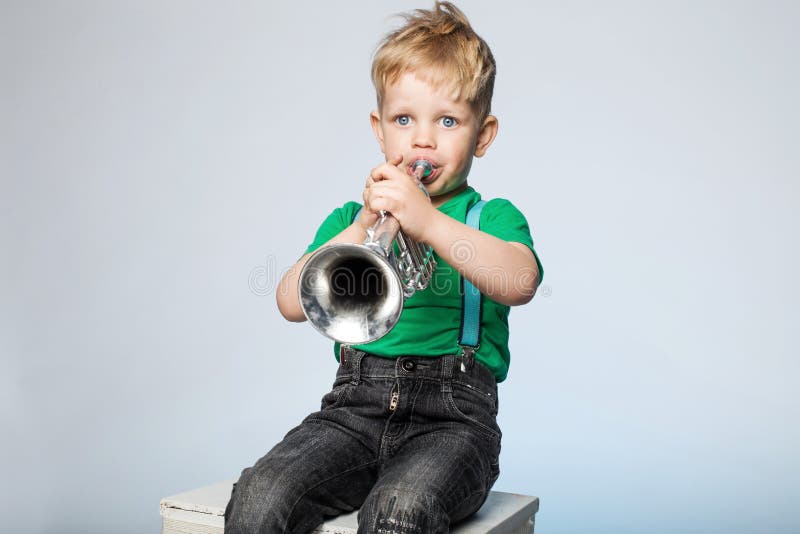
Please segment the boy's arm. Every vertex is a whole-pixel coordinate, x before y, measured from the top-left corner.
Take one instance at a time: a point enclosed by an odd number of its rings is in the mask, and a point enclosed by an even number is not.
[[[423,238],[443,259],[474,285],[482,293],[498,303],[513,306],[527,303],[533,298],[539,283],[540,276],[536,260],[531,250],[522,243],[508,242],[484,232],[472,228],[438,211],[433,211]]]
[[[306,320],[299,301],[299,278],[303,267],[313,253],[308,253],[303,256],[284,274],[278,287],[276,298],[279,310],[286,319],[292,322],[301,322]],[[370,214],[362,213],[358,220],[353,223],[322,246],[339,243],[362,243],[366,238],[366,228],[370,223]]]

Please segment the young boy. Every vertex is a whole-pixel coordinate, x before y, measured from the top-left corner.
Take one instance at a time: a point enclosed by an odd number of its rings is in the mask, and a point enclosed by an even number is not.
[[[506,377],[509,362],[507,318],[510,306],[524,304],[532,298],[542,274],[525,217],[507,200],[496,199],[484,204],[478,230],[465,223],[468,210],[480,200],[480,194],[466,184],[473,156],[483,157],[498,132],[498,120],[489,114],[496,65],[487,44],[472,30],[464,14],[449,2],[437,2],[432,10],[418,10],[406,16],[406,25],[387,36],[375,55],[372,72],[379,105],[369,118],[386,161],[370,171],[363,194],[363,208],[353,201],[336,210],[323,222],[314,240],[296,266],[285,275],[277,298],[280,311],[289,321],[305,321],[298,297],[298,274],[312,252],[329,243],[361,243],[382,209],[394,215],[409,238],[431,245],[438,263],[431,286],[407,299],[399,323],[384,337],[367,345],[335,346],[340,363],[332,391],[323,397],[321,411],[310,415],[252,467],[243,471],[226,511],[226,532],[310,532],[326,518],[359,508],[359,533],[441,533],[480,508],[499,473],[500,430],[497,425],[497,383]],[[481,291],[477,338],[471,344],[464,341],[463,278]],[[413,176],[413,163],[421,159],[431,163],[432,173],[421,180],[430,197],[426,196]]]

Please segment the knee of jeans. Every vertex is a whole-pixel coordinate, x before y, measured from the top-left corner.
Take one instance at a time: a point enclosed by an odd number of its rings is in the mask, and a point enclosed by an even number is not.
[[[363,505],[359,514],[359,532],[374,532],[378,534],[430,534],[449,531],[449,519],[436,496],[400,488],[383,488],[371,493]]]
[[[282,532],[286,530],[293,507],[293,499],[285,487],[274,483],[274,477],[266,477],[252,468],[248,468],[243,471],[239,480],[234,484],[230,500],[225,511],[225,533],[268,532]]]

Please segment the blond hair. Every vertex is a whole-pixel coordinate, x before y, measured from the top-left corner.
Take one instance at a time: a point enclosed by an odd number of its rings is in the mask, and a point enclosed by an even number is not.
[[[405,19],[405,25],[387,35],[374,54],[371,74],[380,110],[386,86],[392,84],[403,74],[413,72],[422,76],[437,89],[443,88],[450,91],[455,99],[463,98],[472,105],[481,123],[490,112],[496,67],[495,61],[487,43],[475,33],[463,12],[448,1],[436,1],[432,10],[419,9],[401,16]]]

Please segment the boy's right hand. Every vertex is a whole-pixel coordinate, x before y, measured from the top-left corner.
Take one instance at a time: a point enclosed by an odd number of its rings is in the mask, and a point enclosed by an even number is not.
[[[362,193],[363,206],[357,222],[365,232],[375,224],[380,216],[380,211],[371,211],[368,197],[370,188],[375,182],[371,174],[366,180],[365,187]],[[390,165],[397,166],[402,165],[403,155],[398,155],[387,161]]]
[[[404,158],[402,154],[398,154],[372,170],[367,181],[367,186],[364,191],[364,210],[373,214],[375,218],[367,219],[374,222],[382,210],[389,212],[397,220],[406,236],[413,240],[427,242],[424,235],[426,231],[430,231],[432,216],[437,213],[424,189],[420,187],[419,181],[416,177],[409,174],[410,161],[403,164]]]

